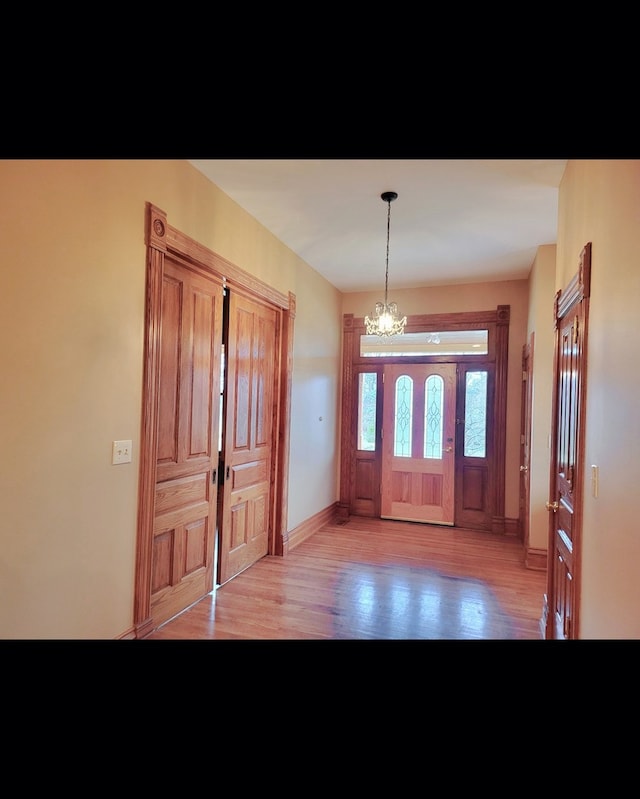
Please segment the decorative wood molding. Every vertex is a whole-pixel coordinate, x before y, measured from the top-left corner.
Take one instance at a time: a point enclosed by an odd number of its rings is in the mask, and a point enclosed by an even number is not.
[[[498,324],[509,325],[510,321],[510,305],[498,305],[496,313],[496,320]]]
[[[165,250],[161,247],[162,231],[158,223],[159,218],[156,207],[150,206],[149,210],[146,291],[143,403],[141,425],[140,456],[140,471],[138,493],[138,526],[135,579],[134,622],[137,637],[143,637],[154,628],[150,616],[151,578],[151,559],[153,535],[156,471],[156,461],[158,410],[158,376],[160,367],[160,335],[162,287]]]
[[[540,571],[546,571],[547,567],[547,550],[532,548],[527,548],[525,555],[525,566],[529,569]]]
[[[232,287],[248,290],[252,295],[260,297],[281,308],[288,309],[289,300],[291,295],[286,296],[262,281],[240,269],[224,258],[167,224],[167,249],[191,260],[196,263],[207,267],[222,277],[224,283]]]
[[[521,401],[520,438],[520,465],[526,469],[521,475],[519,487],[520,510],[519,515],[519,529],[518,534],[526,551],[529,547],[530,537],[530,477],[528,472],[531,458],[531,450],[533,390],[533,375],[535,344],[535,332],[532,331],[527,342],[522,346],[522,378]]]
[[[556,296],[556,319],[564,318],[574,305],[583,300],[590,297],[591,255],[592,245],[589,241],[583,248],[580,254],[577,270],[563,291],[559,292]]]
[[[351,476],[353,456],[352,431],[353,381],[353,361],[352,357],[354,336],[353,323],[354,319],[353,314],[344,314],[343,319],[342,386],[340,462],[340,498],[339,505],[341,518],[348,517],[351,498]]]
[[[149,203],[147,207],[146,243],[148,247],[152,247],[162,252],[166,252],[167,246],[167,240],[166,236],[167,230],[167,226],[166,213],[157,207]]]
[[[483,529],[504,533],[506,526],[504,516],[505,505],[504,484],[505,477],[508,345],[510,318],[510,305],[500,305],[493,311],[464,312],[441,314],[419,314],[408,316],[406,332],[431,332],[445,330],[489,330],[489,351],[481,362],[477,356],[427,356],[403,357],[402,362],[410,363],[437,362],[452,362],[475,365],[493,370],[493,392],[489,399],[495,431],[488,443],[488,451],[492,459],[490,486],[485,504]],[[360,338],[365,332],[364,317],[355,317],[351,314],[343,314],[343,355],[342,378],[340,492],[338,510],[341,518],[360,514],[362,509],[356,510],[354,497],[357,459],[355,451],[357,440],[357,399],[354,385],[356,373],[360,371],[383,371],[384,364],[393,362],[393,357],[371,359],[360,355]],[[375,468],[379,479],[381,468],[379,446],[376,451]],[[470,520],[458,518],[458,525],[469,524]]]
[[[549,619],[549,610],[548,597],[547,593],[543,593],[543,598],[542,611],[540,620],[539,625],[540,630],[542,639],[547,639],[547,627]]]
[[[137,635],[135,628],[131,627],[126,631],[118,636],[117,636],[115,640],[136,640],[138,636]]]
[[[494,409],[496,422],[494,426],[494,474],[495,478],[493,482],[494,492],[493,508],[495,516],[504,516],[505,504],[505,470],[506,448],[507,385],[508,371],[508,346],[510,315],[510,306],[500,305],[497,307],[496,342],[496,363]]]
[[[515,518],[511,518],[505,517],[503,521],[502,527],[505,534],[511,536],[519,537],[520,533],[520,524],[519,519]]]
[[[278,458],[276,471],[277,481],[281,488],[280,499],[275,508],[274,539],[272,546],[273,554],[284,556],[288,553],[289,543],[287,530],[288,510],[288,482],[290,439],[291,398],[292,384],[294,333],[294,325],[296,305],[296,298],[293,293],[289,293],[289,310],[282,314],[280,386],[280,396],[279,407],[281,416],[288,422],[279,426]]]
[[[414,314],[407,317],[406,332],[440,331],[444,325],[448,329],[452,329],[452,324],[462,329],[478,329],[497,321],[497,314],[507,314],[506,323],[509,323],[508,310],[510,306],[498,306],[498,311],[471,311],[447,313],[423,314]],[[364,326],[364,318],[354,320],[356,324]]]
[[[337,503],[334,503],[310,517],[288,533],[288,540],[289,550],[293,549],[311,536],[325,525],[333,523],[337,515]]]
[[[506,534],[505,522],[505,518],[502,516],[493,516],[491,520],[491,532],[499,534]]]

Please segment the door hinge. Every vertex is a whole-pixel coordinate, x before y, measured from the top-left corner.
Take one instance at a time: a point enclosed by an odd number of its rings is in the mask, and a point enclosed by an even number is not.
[[[527,378],[527,373],[528,372],[524,371],[522,373],[522,381],[525,382],[526,382]]]

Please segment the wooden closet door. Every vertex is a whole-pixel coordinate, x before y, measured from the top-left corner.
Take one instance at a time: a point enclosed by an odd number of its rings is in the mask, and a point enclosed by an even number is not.
[[[277,312],[271,307],[232,291],[229,300],[227,355],[227,372],[225,382],[225,429],[223,439],[221,465],[221,502],[218,568],[218,582],[222,584],[267,554],[273,521],[272,487],[275,476],[273,458],[275,438],[277,434],[277,390],[278,382],[277,335]]]
[[[215,547],[220,393],[220,370],[222,339],[222,285],[167,257],[165,262],[162,286],[158,423],[157,434],[155,504],[152,554],[150,610],[156,627],[212,591]]]

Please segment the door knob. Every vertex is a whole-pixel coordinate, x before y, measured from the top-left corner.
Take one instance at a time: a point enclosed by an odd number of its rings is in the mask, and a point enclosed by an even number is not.
[[[446,447],[445,450],[445,452],[451,452],[453,451],[453,447]]]
[[[546,501],[545,506],[548,510],[555,512],[557,511],[559,506],[557,501],[552,503],[547,502]]]
[[[526,473],[528,471],[528,467],[524,465],[521,465],[520,468],[520,472]]]

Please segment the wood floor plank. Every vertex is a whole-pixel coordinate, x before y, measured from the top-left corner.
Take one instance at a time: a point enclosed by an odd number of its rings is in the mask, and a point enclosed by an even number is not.
[[[540,620],[547,575],[525,568],[522,543],[515,537],[449,527],[357,517],[352,517],[344,524],[327,524],[284,557],[267,556],[152,633],[145,640],[281,639],[400,640],[541,640]]]

